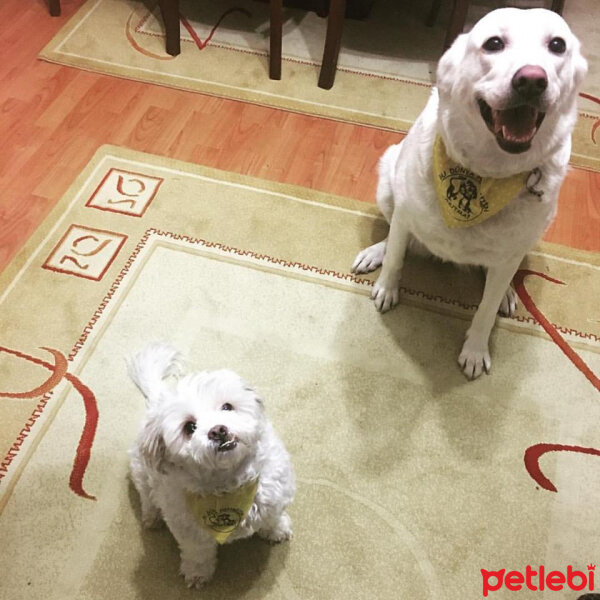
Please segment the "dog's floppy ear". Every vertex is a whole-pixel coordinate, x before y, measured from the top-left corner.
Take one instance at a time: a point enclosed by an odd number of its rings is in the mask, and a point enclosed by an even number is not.
[[[450,94],[455,83],[460,80],[460,70],[465,67],[463,62],[465,58],[468,38],[468,34],[460,34],[450,47],[442,56],[438,62],[437,73],[437,86],[441,93],[446,94]]]
[[[255,388],[252,387],[246,384],[245,385],[244,389],[252,394],[256,403],[260,406],[261,409],[264,409],[264,402],[262,398],[258,393]]]
[[[588,69],[588,64],[581,52],[581,43],[575,38],[572,58],[573,62],[573,78],[575,89],[578,89],[586,76]]]
[[[163,467],[166,453],[166,445],[163,438],[160,426],[160,420],[155,417],[149,417],[144,424],[139,434],[138,439],[139,448],[142,456],[145,461],[150,467],[159,471],[163,471]]]

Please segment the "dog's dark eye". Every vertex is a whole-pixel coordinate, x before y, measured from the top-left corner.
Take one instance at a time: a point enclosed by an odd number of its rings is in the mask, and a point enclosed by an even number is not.
[[[548,48],[552,53],[557,54],[563,54],[566,50],[566,43],[564,39],[559,37],[554,37],[556,38],[551,39],[548,44]]]
[[[221,406],[221,410],[225,411],[229,411],[233,410],[233,406],[229,403],[225,403]]]
[[[193,435],[197,427],[196,422],[192,421],[187,421],[184,425],[183,429],[185,434],[189,436]]]
[[[495,36],[490,38],[484,43],[482,47],[485,51],[490,52],[498,52],[502,51],[505,47],[503,40],[497,36]]]

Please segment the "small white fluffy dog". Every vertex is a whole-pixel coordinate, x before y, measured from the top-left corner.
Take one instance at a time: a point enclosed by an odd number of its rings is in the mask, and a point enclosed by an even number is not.
[[[571,133],[577,117],[576,102],[579,87],[588,68],[580,52],[580,44],[560,15],[547,10],[506,8],[493,11],[480,20],[468,34],[461,34],[439,61],[436,86],[422,114],[402,142],[387,149],[380,162],[377,204],[390,225],[388,238],[360,252],[351,268],[357,273],[369,272],[384,264],[371,294],[377,309],[384,313],[398,302],[400,277],[407,246],[459,264],[483,266],[487,271],[484,295],[470,326],[458,361],[465,375],[472,380],[491,368],[488,341],[498,311],[511,316],[516,306],[516,296],[509,284],[524,257],[550,224],[556,212],[559,189],[566,172],[571,148]],[[458,221],[488,211],[489,205],[472,184],[459,176],[469,170],[474,178],[502,179],[521,174],[523,178],[500,211],[468,227],[463,223],[447,226],[442,210],[449,210]],[[433,167],[436,137],[445,145],[446,169]],[[448,187],[436,196],[436,186],[447,179]]]
[[[130,453],[131,476],[141,498],[142,521],[145,527],[153,527],[163,519],[178,542],[181,556],[181,572],[189,587],[199,587],[211,579],[216,566],[218,544],[257,534],[270,542],[281,542],[292,537],[291,521],[286,511],[295,494],[295,480],[289,456],[266,417],[262,400],[239,376],[228,370],[192,373],[181,378],[180,356],[176,350],[165,344],[153,344],[135,356],[128,366],[131,377],[146,397],[147,412],[141,429]],[[175,386],[167,383],[169,376],[177,379]]]

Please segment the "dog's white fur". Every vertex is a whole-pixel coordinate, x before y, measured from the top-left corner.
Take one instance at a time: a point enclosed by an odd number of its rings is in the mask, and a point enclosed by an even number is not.
[[[516,296],[509,284],[524,257],[550,224],[556,212],[559,189],[566,172],[571,148],[571,133],[577,117],[576,104],[578,88],[587,70],[587,64],[580,52],[580,45],[561,16],[547,10],[506,8],[491,12],[478,22],[468,34],[462,34],[441,58],[437,72],[437,84],[423,112],[402,142],[389,148],[380,160],[377,202],[390,227],[388,238],[362,251],[354,262],[353,271],[358,273],[371,271],[383,263],[382,271],[373,289],[372,297],[379,311],[387,311],[398,302],[399,281],[407,247],[424,250],[444,260],[486,267],[487,275],[483,298],[470,326],[458,361],[467,378],[475,378],[491,367],[488,342],[497,311],[512,314],[516,306]],[[441,135],[450,158],[482,176],[500,178],[540,168],[543,177],[537,187],[544,191],[541,200],[524,190],[499,213],[486,221],[468,228],[452,229],[445,226],[434,192],[432,163],[433,145],[437,135]],[[502,149],[482,118],[477,99],[482,98],[492,108],[502,110],[511,102],[511,81],[515,73],[525,65],[539,66],[547,73],[548,86],[540,99],[540,109],[546,113],[528,151],[513,155]],[[493,36],[499,36],[506,44],[503,51],[490,53],[481,48]],[[551,53],[547,45],[554,36],[566,40],[566,53]]]
[[[141,498],[142,521],[145,527],[154,527],[163,519],[178,542],[181,555],[181,572],[188,586],[198,587],[210,580],[216,567],[217,543],[195,520],[186,506],[185,491],[205,495],[229,492],[259,477],[259,485],[253,505],[247,517],[228,539],[226,543],[256,534],[272,542],[280,542],[292,536],[291,521],[286,511],[295,494],[295,480],[289,456],[266,417],[262,400],[238,375],[228,370],[191,373],[181,378],[181,357],[174,348],[163,344],[152,344],[133,358],[129,365],[130,375],[146,397],[147,412],[140,431],[130,453],[131,476]],[[218,452],[216,442],[209,439],[208,432],[215,425],[225,425],[237,443],[233,450]],[[196,429],[191,436],[183,430],[188,421],[195,422]],[[175,385],[169,385],[165,378],[177,378]],[[234,410],[221,410],[225,403],[232,405]]]

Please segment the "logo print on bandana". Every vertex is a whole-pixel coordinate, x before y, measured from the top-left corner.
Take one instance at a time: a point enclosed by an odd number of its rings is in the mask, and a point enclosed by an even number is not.
[[[244,516],[241,510],[234,508],[225,508],[217,511],[213,509],[208,510],[204,517],[204,521],[206,526],[218,532],[227,533],[231,532],[237,528]]]
[[[479,196],[479,187],[482,181],[482,178],[468,170],[461,167],[450,167],[449,171],[444,171],[439,174],[440,182],[445,190],[445,199],[447,204],[454,214],[455,218],[467,222],[475,219],[488,210],[488,203],[483,195]]]

